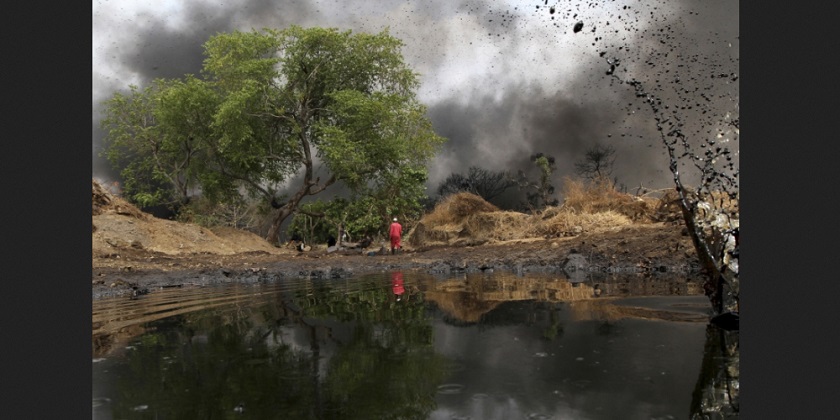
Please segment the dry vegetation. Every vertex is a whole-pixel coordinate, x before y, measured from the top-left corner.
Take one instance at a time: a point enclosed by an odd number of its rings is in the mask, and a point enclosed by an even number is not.
[[[608,181],[587,183],[581,180],[565,179],[562,192],[565,201],[559,206],[547,208],[531,214],[502,210],[473,194],[461,193],[451,195],[419,220],[403,241],[408,249],[421,250],[440,246],[457,247],[514,242],[523,243],[558,238],[614,232],[633,227],[651,227],[660,222],[682,223],[676,193],[672,190],[663,190],[640,196],[620,192]],[[158,219],[144,213],[118,196],[112,194],[94,180],[93,185],[93,257],[110,263],[110,256],[126,250],[157,252],[168,255],[196,255],[200,254],[231,255],[257,251],[273,255],[288,253],[296,255],[292,250],[273,246],[259,237],[245,230],[219,226],[208,228],[194,224]],[[737,201],[728,204],[737,210]]]
[[[637,223],[649,223],[657,220],[657,210],[660,200],[656,198],[641,196],[635,196],[617,191],[613,183],[606,179],[597,179],[593,182],[587,184],[580,180],[565,178],[563,187],[565,200],[561,208],[566,210],[589,214],[595,214],[605,212],[614,212],[622,215]]]
[[[141,211],[135,206],[118,196],[111,193],[95,180],[92,182],[92,249],[93,257],[109,260],[109,256],[118,254],[126,249],[153,252],[169,255],[187,255],[201,253],[220,255],[233,255],[238,253],[259,251],[268,254],[280,254],[288,251],[273,246],[260,237],[244,230],[221,226],[206,228],[195,224],[159,219]]]
[[[255,234],[244,230],[220,226],[209,228],[195,224],[159,219],[146,214],[94,182],[92,252],[94,296],[110,296],[127,282],[119,280],[129,277],[138,284],[180,284],[207,270],[240,270],[248,275],[261,270],[283,276],[294,276],[307,272],[327,273],[339,269],[351,273],[380,272],[384,270],[425,268],[439,272],[442,266],[460,270],[466,267],[494,267],[500,269],[519,267],[540,267],[557,264],[559,258],[585,246],[591,263],[647,267],[659,264],[677,267],[688,266],[694,258],[690,239],[684,234],[678,211],[671,214],[656,211],[668,208],[667,203],[644,198],[648,211],[635,221],[626,215],[638,210],[638,200],[630,196],[607,191],[612,201],[599,197],[601,210],[592,212],[566,204],[532,214],[500,210],[472,194],[459,194],[451,197],[422,218],[404,240],[406,254],[402,256],[376,255],[357,250],[330,253],[313,245],[311,252],[299,252],[291,248],[274,246]],[[568,203],[575,203],[575,191],[592,195],[592,190],[567,188]],[[670,218],[675,223],[661,223]],[[659,220],[655,224],[644,220]]]
[[[535,238],[545,238],[575,236],[584,233],[594,233],[612,230],[633,224],[644,224],[677,219],[679,214],[671,196],[665,193],[661,199],[647,196],[635,196],[617,191],[611,182],[603,180],[587,183],[579,180],[565,179],[563,188],[564,202],[560,207],[549,207],[533,214],[500,210],[474,194],[466,193],[453,194],[443,201],[431,212],[423,217],[409,234],[408,243],[415,247],[436,246],[459,246]]]

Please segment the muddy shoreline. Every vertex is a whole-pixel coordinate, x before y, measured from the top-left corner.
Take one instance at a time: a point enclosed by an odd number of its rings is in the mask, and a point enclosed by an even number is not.
[[[522,275],[530,273],[551,273],[578,282],[595,277],[627,276],[659,282],[662,287],[668,282],[702,281],[697,254],[678,213],[667,205],[659,205],[655,212],[644,202],[633,199],[623,203],[648,208],[648,219],[629,223],[627,217],[609,216],[606,222],[567,226],[570,220],[548,224],[537,235],[532,228],[547,220],[553,220],[561,210],[555,209],[525,224],[521,223],[527,215],[508,220],[506,214],[479,211],[489,205],[478,197],[458,197],[458,202],[439,206],[433,213],[448,223],[448,229],[436,230],[425,226],[404,239],[405,251],[395,256],[384,251],[388,242],[380,238],[371,248],[327,252],[326,244],[313,244],[306,252],[297,252],[293,246],[275,246],[253,233],[228,227],[206,228],[198,225],[154,218],[107,191],[93,180],[92,271],[92,294],[94,299],[132,295],[161,288],[229,283],[274,282],[297,278],[338,279],[397,270],[422,272],[444,277],[456,274],[501,271]],[[464,221],[464,212],[481,216],[470,225]]]
[[[699,264],[688,252],[629,254],[618,249],[618,255],[607,245],[582,238],[561,244],[554,241],[468,247],[451,247],[409,251],[396,255],[369,255],[354,251],[339,252],[328,254],[323,251],[281,256],[264,253],[251,253],[229,256],[203,254],[183,256],[172,256],[127,248],[103,258],[94,259],[92,293],[94,299],[133,295],[164,288],[231,283],[253,283],[276,282],[294,278],[341,279],[396,270],[417,271],[443,277],[460,274],[502,272],[524,275],[529,273],[556,274],[572,281],[623,276],[666,282],[680,281],[703,282]]]

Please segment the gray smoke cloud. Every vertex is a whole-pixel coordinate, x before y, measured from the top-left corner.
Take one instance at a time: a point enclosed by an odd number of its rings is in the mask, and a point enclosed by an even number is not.
[[[722,80],[708,77],[708,61],[714,61],[728,73],[738,74],[738,2],[726,0],[684,0],[642,4],[628,1],[553,2],[543,1],[344,1],[282,1],[257,0],[227,4],[194,1],[165,3],[144,9],[143,2],[96,3],[94,7],[93,177],[116,181],[117,175],[99,155],[104,134],[99,127],[102,101],[133,84],[143,86],[156,77],[173,78],[201,72],[202,44],[214,33],[265,27],[283,28],[291,24],[334,27],[374,33],[386,29],[406,43],[403,53],[410,66],[421,74],[420,99],[428,105],[433,126],[448,142],[430,165],[430,194],[449,174],[477,166],[492,170],[534,170],[529,156],[540,151],[557,159],[556,187],[562,178],[573,173],[574,164],[594,143],[609,144],[617,149],[614,175],[628,187],[664,188],[671,185],[667,160],[649,111],[641,108],[630,87],[618,84],[605,74],[608,58],[621,58],[621,76],[637,78],[674,105],[703,102],[703,107],[680,112],[698,134],[714,135],[712,113],[700,114],[699,110],[737,108],[737,81],[722,86]],[[685,75],[675,82],[675,74]],[[575,32],[577,22],[584,24]]]

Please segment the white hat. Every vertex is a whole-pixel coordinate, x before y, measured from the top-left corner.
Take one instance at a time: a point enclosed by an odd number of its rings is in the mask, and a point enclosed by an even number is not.
[[[397,222],[397,218],[396,217],[392,220],[395,222]]]

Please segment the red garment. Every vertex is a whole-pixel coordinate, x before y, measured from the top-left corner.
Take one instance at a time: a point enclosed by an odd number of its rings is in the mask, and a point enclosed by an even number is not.
[[[405,292],[403,276],[402,272],[395,272],[391,274],[393,293],[398,296],[402,295]]]
[[[390,236],[391,248],[394,249],[400,248],[400,243],[402,230],[402,226],[397,222],[393,222],[390,226],[389,235]]]

